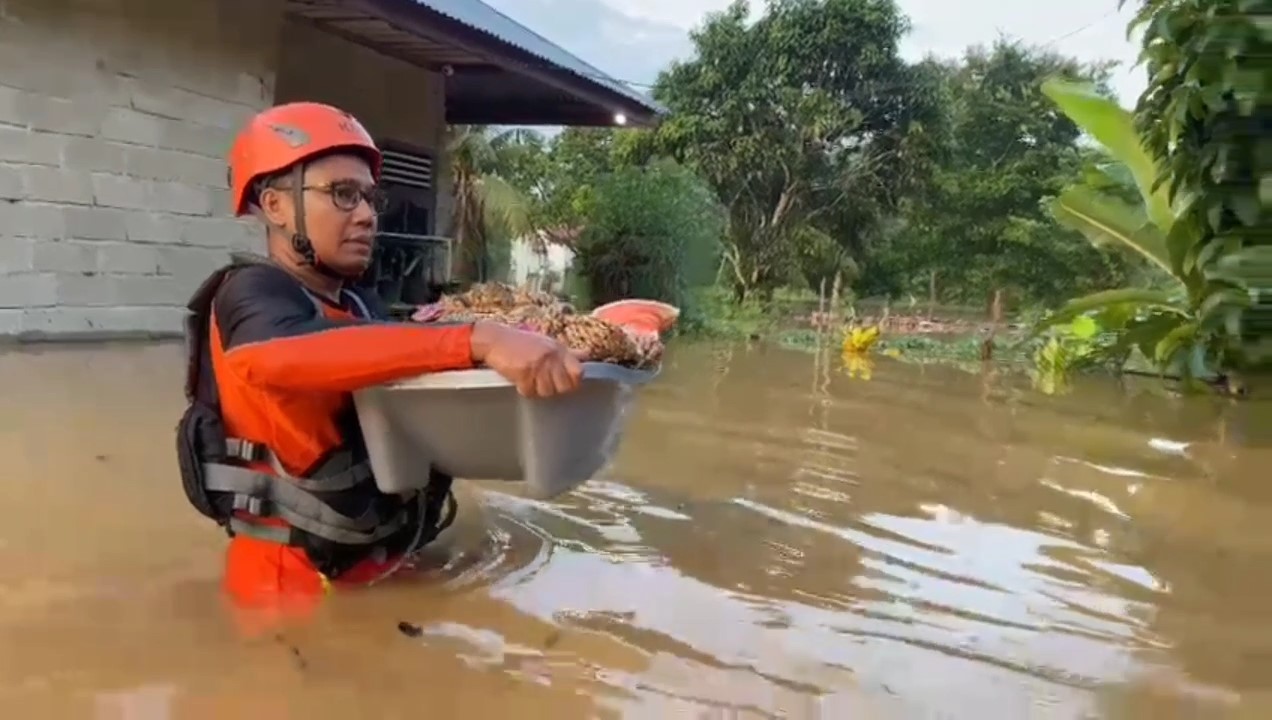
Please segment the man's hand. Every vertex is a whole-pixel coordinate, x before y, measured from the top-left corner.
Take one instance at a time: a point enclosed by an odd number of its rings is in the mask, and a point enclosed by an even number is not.
[[[554,339],[535,333],[511,328],[494,323],[478,322],[474,326],[471,343],[473,360],[494,370],[514,384],[520,394],[526,397],[546,397],[570,392],[578,388],[583,373],[579,357]]]

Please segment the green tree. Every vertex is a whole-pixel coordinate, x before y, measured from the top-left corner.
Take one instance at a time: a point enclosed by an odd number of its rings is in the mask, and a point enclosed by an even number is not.
[[[1159,178],[1180,214],[1169,240],[1174,272],[1181,275],[1199,272],[1207,282],[1199,290],[1205,297],[1217,297],[1233,286],[1246,294],[1249,305],[1216,331],[1226,338],[1228,364],[1263,370],[1272,369],[1272,135],[1272,76],[1267,63],[1272,54],[1272,35],[1268,30],[1269,9],[1266,0],[1142,0],[1132,26],[1144,29],[1142,56],[1151,80],[1136,109],[1136,120],[1150,154],[1161,163]]]
[[[913,131],[927,109],[913,91],[912,71],[898,56],[898,42],[908,25],[892,0],[769,0],[765,14],[755,23],[748,23],[749,5],[740,0],[712,16],[691,35],[697,51],[695,59],[674,65],[660,76],[654,95],[673,111],[658,133],[658,147],[697,171],[711,185],[725,208],[727,223],[723,246],[729,282],[739,300],[756,291],[769,291],[799,274],[799,238],[818,237],[805,229],[812,224],[825,234],[835,224],[826,216],[848,198],[898,166],[895,157],[903,145],[896,139]]]
[[[1145,24],[1145,54],[1151,73],[1150,85],[1139,101],[1136,117],[1083,86],[1051,80],[1044,87],[1059,107],[1089,130],[1117,164],[1091,168],[1053,203],[1054,214],[1098,243],[1118,243],[1154,262],[1172,281],[1164,288],[1128,287],[1075,299],[1045,320],[1040,328],[1093,312],[1117,336],[1116,353],[1138,349],[1164,373],[1181,377],[1189,384],[1198,379],[1217,380],[1230,391],[1245,389],[1235,370],[1266,370],[1272,363],[1272,205],[1266,198],[1272,172],[1265,129],[1272,117],[1272,81],[1252,57],[1271,48],[1255,22],[1254,3],[1220,0],[1204,3],[1146,0],[1134,24]],[[1116,191],[1119,185],[1139,189],[1135,203]]]
[[[1041,80],[1056,75],[1103,82],[1108,72],[1103,65],[1086,65],[1067,57],[999,39],[990,49],[971,48],[961,62],[946,68],[950,140],[930,186],[909,205],[903,239],[891,246],[909,290],[940,288],[942,299],[963,302],[982,302],[1006,292],[1028,302],[1059,300],[1076,290],[1107,287],[1118,282],[1126,271],[1124,258],[1096,250],[1052,218],[1039,199],[1056,195],[1079,169],[1085,152],[1078,143],[1082,131],[1041,93]]]
[[[885,163],[872,173],[853,174],[853,192],[839,197],[822,223],[851,260],[850,273],[856,277],[855,289],[862,296],[891,296],[909,289],[905,276],[915,267],[927,267],[927,258],[913,253],[920,249],[915,243],[906,241],[908,218],[934,191],[937,172],[947,160],[950,147],[950,113],[952,84],[948,78],[956,66],[929,59],[909,68],[909,80],[917,108],[923,112],[904,132],[881,137],[879,143],[894,143],[894,152],[877,155]]]
[[[586,211],[586,222],[577,243],[576,267],[586,282],[590,300],[598,304],[633,297],[656,299],[683,307],[688,303],[687,289],[712,282],[724,218],[711,190],[688,170],[666,159],[641,167],[630,166],[596,177]]]
[[[536,168],[534,148],[541,147],[542,137],[532,131],[515,129],[497,132],[486,126],[470,126],[449,127],[446,145],[453,198],[451,231],[457,247],[458,265],[455,272],[461,281],[482,281],[494,278],[506,270],[511,241],[532,231],[533,178],[542,171]]]
[[[615,131],[607,128],[568,128],[552,139],[548,149],[548,162],[543,182],[546,190],[540,210],[540,224],[544,227],[576,227],[584,224],[595,182],[601,177],[613,171],[617,164],[615,160]]]

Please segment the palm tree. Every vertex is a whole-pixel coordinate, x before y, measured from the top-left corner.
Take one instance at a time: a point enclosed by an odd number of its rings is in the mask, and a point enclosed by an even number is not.
[[[531,217],[530,198],[507,180],[512,154],[521,146],[539,141],[539,136],[531,130],[515,129],[496,131],[481,125],[463,125],[449,127],[446,148],[449,158],[453,199],[452,233],[456,241],[458,264],[456,275],[460,281],[487,281],[494,274],[495,252],[505,249],[513,239],[532,233],[534,229]]]

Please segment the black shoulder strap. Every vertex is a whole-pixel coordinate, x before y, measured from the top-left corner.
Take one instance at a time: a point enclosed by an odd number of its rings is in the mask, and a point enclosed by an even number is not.
[[[218,290],[234,272],[247,266],[270,263],[267,258],[247,253],[233,253],[229,262],[209,275],[193,294],[187,304],[187,312],[184,322],[184,337],[187,361],[185,392],[187,401],[191,403],[199,400],[213,406],[217,404],[214,380],[204,377],[204,369],[210,366],[210,354],[208,346],[212,309]]]
[[[341,291],[352,300],[353,306],[357,309],[357,313],[362,319],[369,320],[376,320],[365,299],[358,292],[345,288]]]

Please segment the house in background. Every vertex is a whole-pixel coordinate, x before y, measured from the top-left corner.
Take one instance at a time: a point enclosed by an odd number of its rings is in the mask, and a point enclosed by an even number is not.
[[[380,224],[386,238],[423,238],[448,234],[449,203],[442,151],[446,124],[593,125],[648,124],[660,110],[654,103],[477,0],[329,0],[5,0],[0,15],[0,336],[27,338],[177,333],[181,327],[185,303],[199,282],[237,250],[263,251],[263,233],[257,225],[230,217],[225,156],[233,135],[254,112],[278,102],[310,100],[332,103],[357,115],[386,151],[384,182],[393,199]]]
[[[580,231],[572,229],[538,230],[533,236],[518,238],[511,243],[509,281],[514,284],[548,292],[563,292],[566,288],[566,279],[573,266],[576,253],[574,244]]]

